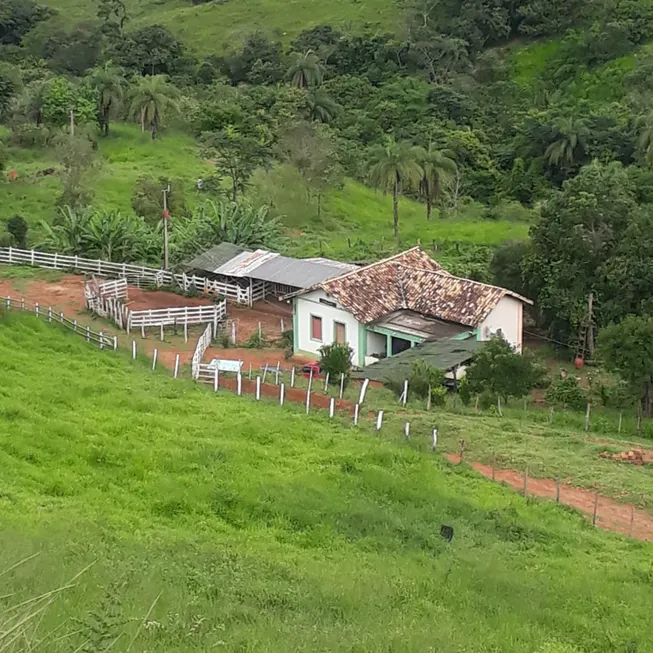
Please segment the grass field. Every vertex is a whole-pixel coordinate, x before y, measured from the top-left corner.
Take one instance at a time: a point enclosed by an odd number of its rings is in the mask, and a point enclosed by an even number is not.
[[[349,242],[374,243],[377,249],[398,247],[392,235],[392,207],[391,198],[353,181],[347,181],[343,189],[329,192],[325,198],[323,215],[318,221],[315,204],[307,202],[306,191],[296,175],[284,168],[270,175],[258,173],[248,194],[255,200],[272,204],[291,232],[287,245],[287,253],[307,256],[322,253],[336,257],[349,258]],[[99,153],[95,167],[89,172],[86,184],[93,192],[93,206],[132,212],[131,197],[134,184],[140,175],[165,176],[183,181],[186,202],[191,207],[205,197],[195,190],[195,179],[212,174],[212,167],[200,158],[196,142],[189,136],[172,129],[155,142],[136,125],[115,123],[110,138],[99,140]],[[403,246],[414,246],[419,238],[426,245],[435,240],[444,247],[449,242],[494,246],[507,239],[526,237],[528,230],[528,211],[522,210],[515,220],[483,220],[482,207],[475,205],[463,208],[459,217],[426,221],[422,204],[406,199],[401,202],[400,231]],[[55,151],[40,151],[14,147],[8,148],[9,168],[17,169],[17,182],[2,184],[3,204],[1,217],[19,214],[26,218],[32,230],[31,241],[38,244],[40,220],[52,221],[56,212],[55,202],[61,190],[57,175],[38,177],[37,171],[58,166]]]
[[[653,622],[650,611],[651,546],[593,530],[578,516],[553,505],[532,502],[412,448],[327,422],[327,418],[220,393],[217,397],[184,381],[175,381],[113,353],[93,351],[82,341],[32,317],[10,315],[0,318],[0,466],[0,571],[34,553],[39,555],[0,577],[0,604],[5,608],[59,586],[94,561],[93,566],[49,608],[38,628],[42,636],[58,627],[43,650],[68,652],[90,639],[87,650],[103,650],[114,640],[111,651],[322,651],[487,651],[549,653],[650,651]],[[450,546],[438,536],[440,523],[454,525],[455,538]]]
[[[254,31],[261,30],[287,43],[303,30],[322,23],[344,26],[358,27],[366,23],[377,25],[385,31],[394,31],[397,26],[396,18],[399,13],[394,0],[331,0],[317,3],[313,0],[280,0],[231,0],[194,5],[188,0],[125,0],[131,27],[155,23],[166,25],[190,50],[200,55],[218,54],[232,49]],[[94,0],[43,0],[43,3],[60,11],[60,21],[68,23],[72,20],[87,20],[95,17],[96,7]]]

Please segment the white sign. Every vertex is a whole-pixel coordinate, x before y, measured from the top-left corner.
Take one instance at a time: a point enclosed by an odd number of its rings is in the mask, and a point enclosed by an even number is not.
[[[237,373],[241,372],[243,361],[238,361],[222,359],[214,359],[209,363],[209,367],[216,368],[220,371],[225,372],[230,372]]]

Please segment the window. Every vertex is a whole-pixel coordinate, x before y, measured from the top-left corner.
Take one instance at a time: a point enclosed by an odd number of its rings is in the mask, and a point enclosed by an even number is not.
[[[322,341],[322,318],[320,317],[311,315],[311,340]]]
[[[338,344],[346,344],[346,324],[334,321],[334,342]]]

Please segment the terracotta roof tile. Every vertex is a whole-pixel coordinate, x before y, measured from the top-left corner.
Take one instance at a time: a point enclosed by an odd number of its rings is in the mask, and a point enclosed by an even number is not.
[[[397,310],[408,309],[429,316],[471,327],[477,327],[506,294],[527,303],[531,301],[505,289],[450,275],[442,267],[419,248],[414,248],[403,253],[322,283],[317,286],[334,298],[355,316],[360,323],[367,324]]]

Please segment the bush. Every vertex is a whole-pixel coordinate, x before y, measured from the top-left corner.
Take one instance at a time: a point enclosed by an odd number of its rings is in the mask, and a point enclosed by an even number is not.
[[[344,373],[346,382],[348,381],[352,365],[353,349],[347,344],[341,344],[334,343],[320,347],[320,366],[322,370],[333,378],[339,378]]]
[[[436,368],[422,360],[418,360],[413,363],[411,373],[409,379],[409,393],[413,394],[422,399],[427,398],[429,393],[429,387],[431,390],[432,401],[434,397],[434,391],[441,386],[444,390],[446,396],[446,390],[444,387],[444,375],[443,371]]]
[[[547,389],[545,395],[545,399],[548,404],[553,406],[557,406],[574,410],[582,410],[585,406],[587,402],[587,396],[585,392],[581,387],[577,378],[569,375],[568,376],[554,380]]]
[[[44,148],[50,145],[53,138],[53,134],[50,129],[43,125],[36,125],[29,123],[16,125],[13,129],[7,141],[12,145],[27,148]]]
[[[446,402],[447,388],[443,385],[436,385],[431,387],[431,402],[433,406],[444,406]]]
[[[471,402],[472,396],[472,391],[469,383],[466,377],[463,377],[458,383],[458,394],[464,406],[468,406]]]
[[[22,216],[16,215],[7,222],[7,230],[11,235],[17,247],[23,249],[27,249],[27,241],[28,225],[26,221]]]
[[[246,348],[257,349],[261,349],[265,347],[269,344],[267,339],[263,331],[259,332],[255,331],[243,345]]]

